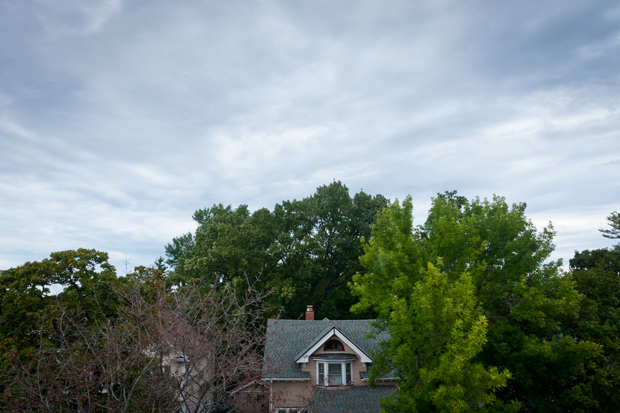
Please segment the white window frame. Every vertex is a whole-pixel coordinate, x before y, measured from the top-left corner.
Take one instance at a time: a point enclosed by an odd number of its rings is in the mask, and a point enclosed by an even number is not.
[[[316,360],[316,384],[322,386],[330,387],[329,380],[329,364],[341,364],[342,381],[345,386],[352,385],[353,381],[353,365],[352,361],[348,361],[338,362],[323,360]],[[323,383],[319,383],[319,364],[323,365]],[[347,377],[347,372],[346,368],[348,364],[350,367],[350,377]],[[331,385],[332,386],[338,386],[341,384]],[[349,378],[349,380],[346,379]]]

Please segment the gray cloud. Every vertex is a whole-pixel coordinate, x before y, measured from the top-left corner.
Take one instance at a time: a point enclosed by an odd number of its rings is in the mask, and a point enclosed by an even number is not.
[[[574,250],[610,245],[598,232],[610,211],[619,209],[620,84],[620,7],[613,1],[488,3],[475,1],[401,2],[206,2],[122,1],[66,2],[6,2],[0,5],[0,187],[0,269],[47,256],[52,251],[84,246],[109,251],[116,266],[126,257],[135,265],[152,263],[172,237],[192,229],[191,212],[214,203],[248,203],[251,208],[270,207],[281,200],[308,196],[318,186],[339,178],[351,188],[398,198],[413,194],[417,223],[423,221],[433,193],[455,189],[469,197],[503,195],[510,202],[527,201],[531,217],[539,228],[553,221],[558,232],[556,257],[570,258]]]

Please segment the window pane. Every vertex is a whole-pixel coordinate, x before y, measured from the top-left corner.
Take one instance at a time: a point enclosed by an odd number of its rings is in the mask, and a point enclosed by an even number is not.
[[[324,364],[322,363],[318,363],[318,385],[324,385]]]
[[[351,363],[347,363],[346,366],[346,384],[349,384],[352,380],[352,373],[351,369],[352,369]]]
[[[329,373],[330,375],[337,374],[341,374],[342,372],[342,364],[338,363],[331,363],[327,366],[329,366]]]
[[[330,379],[329,384],[332,385],[337,385],[342,383],[342,365],[341,363],[335,364],[330,364],[332,363],[328,364],[328,368],[329,372],[328,372]]]

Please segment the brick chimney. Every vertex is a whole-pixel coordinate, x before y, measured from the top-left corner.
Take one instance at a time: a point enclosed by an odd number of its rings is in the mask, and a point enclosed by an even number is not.
[[[314,315],[313,306],[311,305],[307,305],[306,316],[306,320],[309,321],[314,321]]]

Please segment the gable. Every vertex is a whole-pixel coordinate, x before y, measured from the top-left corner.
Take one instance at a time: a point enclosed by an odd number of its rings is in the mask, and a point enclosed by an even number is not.
[[[368,354],[345,335],[338,327],[335,326],[328,329],[328,331],[317,337],[314,343],[311,343],[303,353],[295,360],[297,364],[303,363],[307,363],[311,355],[325,344],[326,342],[334,337],[338,338],[354,351],[360,359],[362,363],[371,363],[372,361]]]

